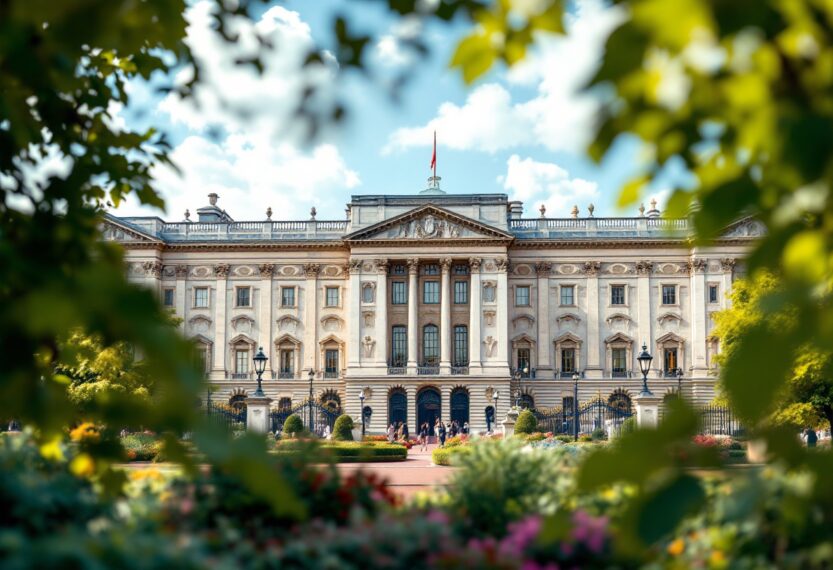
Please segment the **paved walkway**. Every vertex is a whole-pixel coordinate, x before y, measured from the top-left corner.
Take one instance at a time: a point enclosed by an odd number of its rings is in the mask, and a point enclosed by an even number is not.
[[[420,452],[416,446],[409,451],[407,461],[388,463],[345,463],[336,465],[341,473],[352,473],[358,470],[372,472],[386,479],[388,487],[403,498],[407,499],[417,492],[447,485],[456,468],[435,466],[431,462],[431,452],[437,445],[429,445],[428,452]]]

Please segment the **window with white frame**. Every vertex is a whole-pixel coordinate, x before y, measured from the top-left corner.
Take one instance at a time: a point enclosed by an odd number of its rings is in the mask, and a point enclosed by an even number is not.
[[[328,307],[339,307],[339,287],[325,287],[325,305]]]
[[[515,291],[515,306],[530,306],[530,286],[516,286]]]
[[[391,285],[391,301],[392,305],[403,305],[407,304],[407,284],[403,281],[394,281]]]
[[[247,374],[249,371],[249,349],[237,349],[235,352],[235,374]]]
[[[209,289],[206,287],[198,287],[194,289],[194,307],[199,308],[207,308],[209,305]]]
[[[281,307],[296,307],[296,288],[287,286],[288,287],[281,287]]]
[[[560,288],[560,305],[565,306],[575,306],[575,295],[574,297],[575,287],[572,285],[562,285]]]
[[[709,284],[708,289],[708,302],[714,304],[719,302],[719,284]]]
[[[251,288],[247,286],[241,286],[236,288],[236,307],[251,307]]]
[[[464,304],[468,303],[468,281],[454,281],[454,304]]]
[[[662,305],[676,305],[677,303],[676,285],[664,284],[666,285],[662,285]]]
[[[437,281],[425,281],[423,284],[423,304],[438,304],[440,301],[440,283]]]
[[[625,285],[611,285],[611,297],[610,301],[611,305],[625,305]]]

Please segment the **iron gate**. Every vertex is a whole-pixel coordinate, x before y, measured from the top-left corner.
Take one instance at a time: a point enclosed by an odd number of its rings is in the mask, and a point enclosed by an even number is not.
[[[619,427],[625,420],[633,415],[632,409],[628,408],[612,406],[602,399],[598,398],[582,404],[578,407],[576,420],[576,410],[571,406],[564,408],[560,406],[547,409],[537,409],[533,411],[538,421],[538,430],[544,432],[551,432],[555,434],[561,434],[572,435],[576,433],[583,434],[590,433],[596,429],[604,429],[611,424],[615,427]]]
[[[222,425],[232,431],[245,431],[247,424],[247,408],[244,406],[237,408],[226,405],[209,402],[206,407],[205,412],[209,421],[218,425]]]
[[[331,433],[336,420],[342,413],[340,409],[331,409],[313,401],[310,406],[310,401],[307,400],[291,408],[285,408],[274,410],[270,413],[271,425],[271,432],[279,432],[283,430],[283,426],[286,420],[290,415],[294,414],[298,415],[301,419],[305,428],[310,429],[310,413],[312,416],[313,432],[320,436],[324,434],[325,430],[325,426],[328,426]]]

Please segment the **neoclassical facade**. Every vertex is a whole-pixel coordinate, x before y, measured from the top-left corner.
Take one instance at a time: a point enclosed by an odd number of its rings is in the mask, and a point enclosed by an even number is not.
[[[703,404],[714,395],[714,356],[720,347],[710,335],[713,313],[725,307],[732,282],[742,269],[739,262],[763,227],[755,220],[740,220],[709,248],[692,246],[687,219],[664,219],[654,207],[636,217],[610,218],[582,217],[576,207],[569,217],[523,217],[523,205],[502,194],[452,194],[441,191],[434,179],[431,188],[416,195],[353,195],[344,221],[304,221],[271,220],[235,222],[211,194],[209,205],[197,210],[198,220],[170,223],[155,217],[105,217],[104,237],[124,245],[130,279],[157,290],[162,302],[183,319],[183,333],[197,342],[207,375],[221,399],[242,398],[256,389],[251,357],[260,346],[269,358],[263,389],[276,406],[294,406],[309,397],[311,369],[314,398],[336,403],[355,418],[360,418],[360,392],[364,391],[372,431],[382,431],[390,421],[407,421],[413,433],[417,423],[439,417],[470,421],[473,430],[483,430],[522,395],[524,402],[541,409],[571,403],[577,374],[579,400],[635,396],[642,384],[636,357],[644,342],[654,357],[649,383],[654,393],[665,394],[681,389],[683,396]]]

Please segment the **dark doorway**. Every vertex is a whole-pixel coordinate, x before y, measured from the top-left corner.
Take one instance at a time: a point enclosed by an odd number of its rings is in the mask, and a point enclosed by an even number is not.
[[[462,428],[463,424],[469,421],[469,394],[465,388],[456,388],[451,395],[451,420],[457,422],[458,426]]]
[[[493,429],[494,419],[494,407],[489,406],[485,408],[485,414],[487,429],[488,432],[491,432],[494,428]]]
[[[417,398],[417,420],[419,427],[427,422],[429,426],[429,434],[434,436],[434,425],[436,420],[441,417],[441,397],[439,391],[434,388],[425,388],[418,393]]]
[[[397,423],[398,422],[407,423],[407,397],[405,392],[399,388],[391,392],[389,396],[389,412],[388,425]]]

